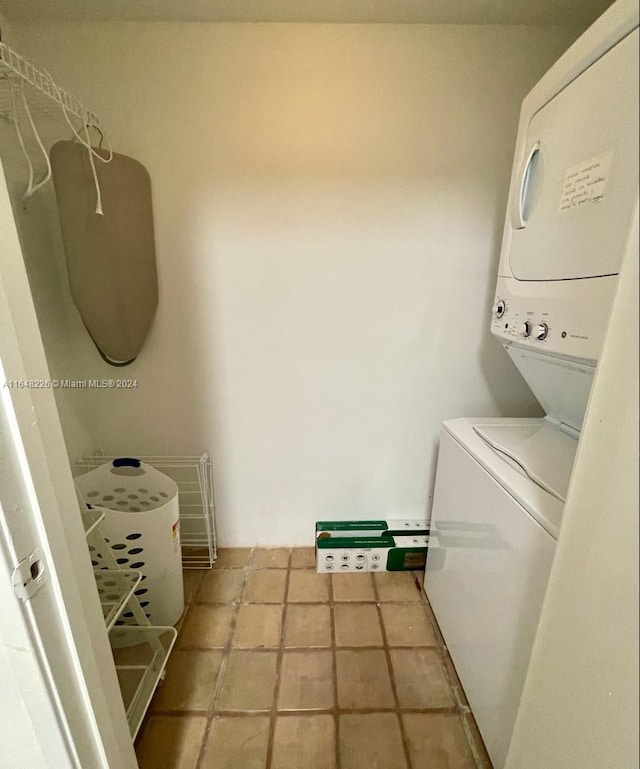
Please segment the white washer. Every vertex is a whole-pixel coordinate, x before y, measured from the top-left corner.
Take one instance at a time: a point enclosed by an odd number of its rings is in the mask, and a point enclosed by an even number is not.
[[[625,251],[629,246],[638,205],[638,8],[635,0],[619,0],[570,48],[524,100],[520,120],[491,327],[548,415],[542,420],[462,419],[445,422],[442,431],[424,585],[495,769],[504,767],[546,588],[576,449],[617,283],[617,274]]]
[[[554,553],[564,501],[555,494],[565,492],[578,441],[540,419],[456,419],[445,422],[442,429],[425,582],[425,588],[479,728],[495,767],[503,767],[514,723]],[[530,473],[549,485],[550,493],[531,480],[516,462],[490,446],[480,433],[518,458]],[[540,456],[554,456],[548,466],[539,463]],[[544,444],[547,450],[540,455],[539,446]]]

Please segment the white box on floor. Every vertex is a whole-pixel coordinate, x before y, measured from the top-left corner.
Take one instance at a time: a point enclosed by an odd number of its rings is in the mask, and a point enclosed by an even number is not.
[[[316,563],[318,572],[362,572],[416,570],[423,569],[426,561],[429,531],[428,524],[423,520],[404,520],[346,521],[320,522],[316,523]]]

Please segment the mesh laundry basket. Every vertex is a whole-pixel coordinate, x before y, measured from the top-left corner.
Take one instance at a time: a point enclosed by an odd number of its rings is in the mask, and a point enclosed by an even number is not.
[[[179,523],[178,488],[174,481],[162,473],[136,459],[121,458],[105,464],[74,479],[87,504],[105,509],[105,518],[100,528],[121,569],[138,569],[142,574],[142,580],[135,594],[152,625],[175,625],[182,614],[184,605]],[[94,567],[101,568],[100,556],[94,553]]]

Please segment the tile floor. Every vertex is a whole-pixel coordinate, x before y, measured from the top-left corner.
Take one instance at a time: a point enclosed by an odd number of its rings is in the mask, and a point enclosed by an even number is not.
[[[157,690],[136,745],[140,769],[490,769],[490,764],[430,609],[418,582],[422,575],[408,572],[396,573],[320,575],[315,572],[313,548],[294,549],[222,549],[213,571],[185,571],[186,610],[178,626],[179,637],[169,662],[165,681]]]

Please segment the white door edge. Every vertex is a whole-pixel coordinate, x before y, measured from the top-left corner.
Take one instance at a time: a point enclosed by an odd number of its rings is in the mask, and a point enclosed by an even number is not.
[[[0,538],[4,543],[1,597],[9,603],[12,614],[21,614],[31,640],[24,648],[38,660],[42,686],[48,678],[49,707],[31,715],[34,732],[43,749],[57,732],[60,749],[57,754],[44,750],[45,767],[91,769],[137,769],[137,764],[94,581],[53,391],[47,388],[7,387],[6,381],[48,381],[49,373],[3,172],[0,163],[0,360],[2,416],[6,427],[3,436],[3,471],[8,464],[16,484],[13,490],[3,483],[3,492],[15,496],[2,501],[2,532]],[[25,602],[14,594],[10,572],[36,548],[40,548],[46,562],[47,582]],[[4,636],[13,629],[10,623],[0,636],[0,644],[16,649],[21,645]],[[19,688],[26,687],[27,678],[18,676],[13,683]],[[22,692],[26,702],[35,702],[27,686]],[[15,663],[15,654],[4,657],[5,666]],[[66,743],[66,765],[61,757],[61,744]]]

